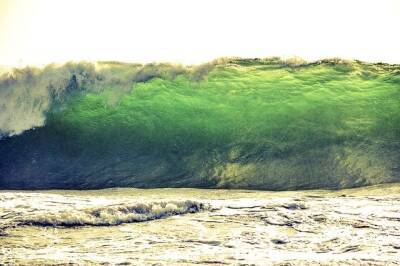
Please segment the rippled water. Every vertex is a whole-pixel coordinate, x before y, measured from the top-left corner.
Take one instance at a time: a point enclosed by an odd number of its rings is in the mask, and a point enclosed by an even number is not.
[[[211,265],[281,265],[323,264],[390,265],[400,264],[400,185],[387,185],[383,186],[334,192],[318,191],[296,192],[271,192],[181,189],[154,189],[150,190],[128,189],[112,189],[97,191],[0,192],[0,264],[20,265],[69,264],[86,265],[108,264],[135,265],[188,265],[192,264]]]

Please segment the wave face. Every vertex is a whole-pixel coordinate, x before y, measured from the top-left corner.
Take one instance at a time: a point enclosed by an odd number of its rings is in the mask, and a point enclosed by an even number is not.
[[[261,60],[232,59],[194,67],[186,67],[163,64],[139,65],[107,62],[94,65],[85,63],[50,66],[43,69],[22,69],[3,76],[0,81],[0,187],[23,189],[128,187],[205,187],[270,189],[277,190],[307,188],[342,188],[400,181],[400,69],[399,65],[371,64],[354,61],[327,60],[308,64],[292,64],[275,59]]]

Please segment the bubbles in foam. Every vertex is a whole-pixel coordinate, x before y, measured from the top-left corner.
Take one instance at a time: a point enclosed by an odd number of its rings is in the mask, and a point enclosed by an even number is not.
[[[63,211],[47,213],[42,213],[31,216],[22,217],[17,223],[21,225],[50,226],[103,226],[118,225],[124,223],[141,222],[189,213],[195,213],[206,209],[208,207],[203,204],[193,201],[173,201],[171,202],[163,202],[141,203],[133,204],[104,206],[100,207],[76,210]]]

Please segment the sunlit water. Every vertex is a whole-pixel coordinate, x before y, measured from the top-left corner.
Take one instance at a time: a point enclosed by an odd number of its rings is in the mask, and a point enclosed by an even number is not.
[[[211,265],[291,265],[328,264],[383,265],[400,264],[400,186],[395,185],[333,192],[316,191],[300,192],[272,192],[178,189],[159,189],[149,190],[127,189],[114,189],[95,191],[0,192],[0,264],[21,265],[65,264],[90,265],[188,265],[192,264]]]

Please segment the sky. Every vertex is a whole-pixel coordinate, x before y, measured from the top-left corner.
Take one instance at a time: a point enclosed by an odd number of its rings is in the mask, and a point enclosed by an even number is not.
[[[132,62],[142,62],[165,61],[192,64],[200,63],[224,56],[257,57],[280,56],[285,57],[298,56],[310,61],[330,57],[339,57],[374,62],[400,63],[400,0],[102,0],[0,0],[0,65],[7,66],[41,65],[54,62],[112,60]]]

